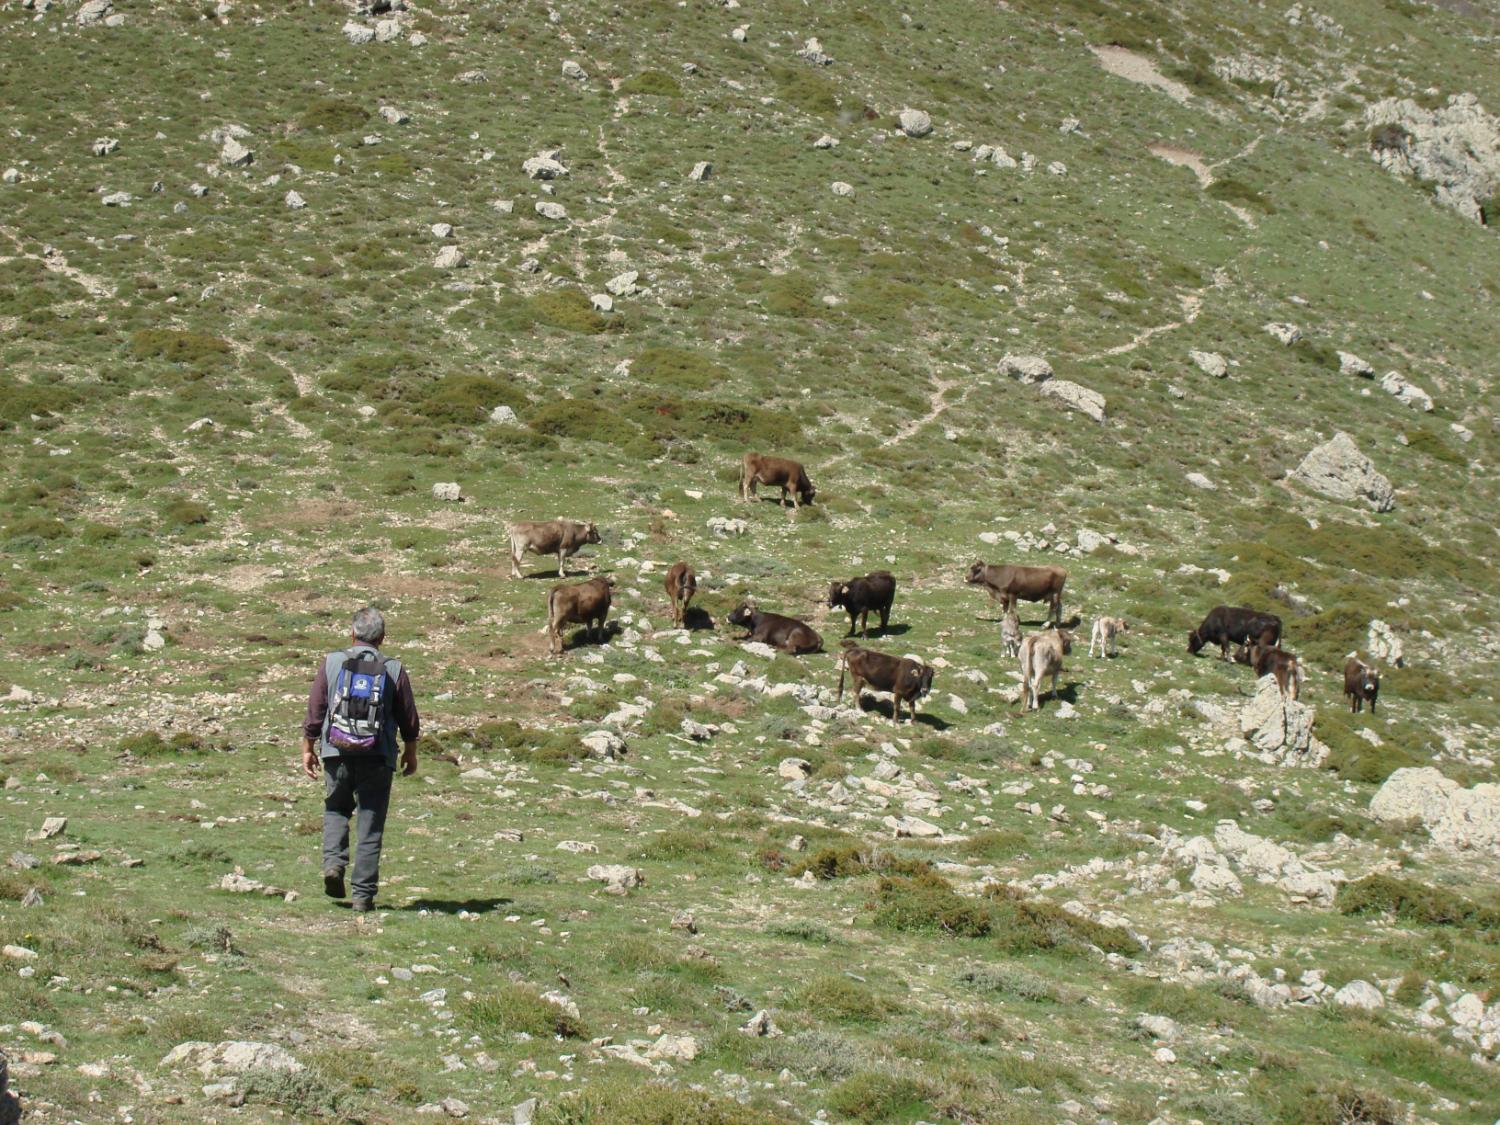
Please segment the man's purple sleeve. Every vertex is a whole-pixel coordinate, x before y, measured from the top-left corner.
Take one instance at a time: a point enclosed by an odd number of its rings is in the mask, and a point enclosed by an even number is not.
[[[316,742],[321,739],[323,726],[328,707],[326,671],[325,662],[320,660],[317,672],[310,691],[304,726],[304,736]]]

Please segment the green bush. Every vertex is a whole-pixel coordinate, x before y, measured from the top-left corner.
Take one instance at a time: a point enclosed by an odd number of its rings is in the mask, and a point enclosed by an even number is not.
[[[664,346],[648,348],[639,355],[631,366],[631,378],[633,382],[644,382],[665,390],[680,391],[698,391],[715,385],[722,386],[731,376],[725,368],[693,351],[682,348]]]
[[[1045,900],[1026,900],[1009,887],[995,887],[989,892],[992,902],[990,910],[991,929],[999,946],[1007,952],[1017,954],[1050,950],[1077,950],[1092,946],[1105,952],[1133,956],[1140,952],[1139,944],[1123,929],[1094,922]]]
[[[547,403],[533,412],[527,423],[536,433],[549,437],[598,442],[622,451],[646,452],[653,456],[657,451],[636,426],[622,414],[618,408],[596,400],[581,398],[560,398]]]
[[[873,923],[877,928],[899,931],[932,931],[963,937],[978,937],[989,933],[991,928],[990,912],[984,904],[957,894],[947,880],[932,872],[908,877],[882,877],[879,883]]]
[[[1408,130],[1399,124],[1390,123],[1372,127],[1368,135],[1369,147],[1376,152],[1393,151],[1403,153],[1407,151],[1412,138]]]
[[[701,1091],[675,1088],[656,1082],[624,1077],[603,1077],[592,1080],[587,1087],[571,1091],[545,1104],[538,1113],[536,1125],[606,1125],[612,1123],[635,1125],[788,1125],[788,1120]]]
[[[1402,919],[1432,925],[1460,927],[1479,931],[1480,935],[1500,943],[1500,907],[1478,903],[1447,889],[1389,875],[1377,873],[1339,887],[1334,904],[1345,915],[1390,914]]]
[[[1229,179],[1221,179],[1213,182],[1206,190],[1206,194],[1222,202],[1270,215],[1276,212],[1276,208],[1272,201],[1262,193],[1237,180]]]
[[[682,93],[681,86],[675,78],[663,72],[655,70],[647,70],[624,81],[616,92],[622,95],[638,95],[679,97]]]
[[[209,523],[211,518],[211,510],[203,504],[180,496],[168,498],[162,505],[161,514],[164,523],[170,527],[178,529],[184,529]]]
[[[623,327],[623,320],[616,315],[607,317],[594,309],[590,300],[584,293],[575,289],[563,289],[541,293],[529,298],[528,305],[532,316],[541,323],[580,334],[597,334]]]
[[[158,732],[152,731],[124,738],[117,746],[117,752],[139,758],[150,758],[199,753],[211,750],[212,746],[200,737],[187,732],[179,732],[166,739]]]
[[[298,125],[301,129],[329,132],[346,132],[359,128],[369,119],[370,114],[363,106],[351,100],[335,98],[323,98],[311,104],[298,119]]]
[[[763,297],[767,311],[776,315],[797,318],[805,318],[817,316],[824,311],[817,298],[813,280],[802,274],[790,273],[770,278],[763,287]]]
[[[164,329],[142,329],[133,333],[130,340],[130,351],[135,358],[143,360],[157,358],[171,362],[200,368],[220,364],[232,353],[228,341],[202,333]]]
[[[467,1025],[481,1033],[510,1035],[519,1032],[539,1037],[585,1038],[588,1032],[582,1022],[530,989],[514,983],[505,983],[458,1004],[458,1014]]]
[[[794,995],[797,1005],[819,1020],[830,1020],[842,1023],[871,1023],[879,1020],[891,1011],[891,1005],[876,994],[868,986],[843,975],[825,973],[808,982]]]
[[[896,1120],[911,1120],[929,1113],[931,1109],[926,1100],[928,1087],[914,1079],[884,1070],[862,1072],[851,1076],[828,1093],[828,1106],[835,1112],[860,1123],[875,1123]]]

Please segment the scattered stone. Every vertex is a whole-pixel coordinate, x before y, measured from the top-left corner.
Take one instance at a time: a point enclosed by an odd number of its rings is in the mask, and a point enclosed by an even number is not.
[[[930,116],[924,111],[907,107],[902,110],[899,116],[900,129],[906,136],[916,138],[924,137],[933,131],[933,125]]]
[[[1270,764],[1317,767],[1321,765],[1328,749],[1311,738],[1315,711],[1309,706],[1283,695],[1273,675],[1266,675],[1259,680],[1255,696],[1242,707],[1240,722],[1241,732]]]
[[[1395,667],[1404,667],[1404,644],[1389,624],[1378,618],[1370,622],[1367,634],[1367,649],[1372,659]]]
[[[1407,381],[1399,372],[1393,370],[1387,372],[1380,380],[1380,387],[1404,404],[1424,412],[1431,412],[1434,408],[1434,402],[1429,393]]]
[[[1374,369],[1369,363],[1357,355],[1349,352],[1339,351],[1337,353],[1340,363],[1340,374],[1369,378],[1373,377]]]
[[[639,271],[629,270],[610,279],[604,284],[607,292],[617,297],[633,295],[637,291],[637,282],[639,278]]]
[[[580,741],[589,751],[591,757],[601,760],[616,760],[624,757],[627,752],[627,745],[624,739],[614,732],[600,729],[590,732],[581,737]]]
[[[838,147],[839,141],[831,135],[823,134],[813,144],[814,149],[827,150]]]
[[[561,72],[563,77],[576,81],[586,81],[589,76],[582,66],[573,60],[565,60],[561,66]]]
[[[77,12],[76,21],[80,26],[90,26],[104,22],[112,13],[112,0],[85,0]]]
[[[435,500],[447,502],[457,502],[463,500],[460,485],[456,482],[437,482],[432,487],[432,495]]]
[[[27,961],[36,959],[38,955],[36,951],[26,947],[13,944],[6,944],[0,951],[0,955],[12,960]]]
[[[614,306],[614,300],[608,293],[600,293],[594,294],[590,298],[592,307],[597,311],[605,313],[612,311]]]
[[[434,261],[434,267],[440,270],[451,270],[461,268],[467,264],[467,260],[459,246],[449,244],[443,247],[439,252]]]
[[[999,368],[1000,374],[1014,378],[1026,384],[1037,384],[1046,382],[1053,377],[1053,370],[1047,360],[1040,356],[1019,354],[1007,354],[1001,358]]]
[[[1388,479],[1376,471],[1372,461],[1360,452],[1352,437],[1340,430],[1333,438],[1311,450],[1290,477],[1328,498],[1344,502],[1365,501],[1377,512],[1389,512],[1395,505],[1394,491]]]
[[[560,149],[542,150],[535,156],[523,161],[522,170],[529,178],[541,180],[553,180],[569,174],[569,170],[559,158]]]
[[[1101,424],[1105,421],[1106,400],[1098,392],[1071,381],[1053,378],[1041,384],[1041,392],[1043,396],[1057,399],[1065,408],[1078,412]]]
[[[451,236],[454,229],[451,223],[443,222],[439,222],[431,225],[430,230],[433,236],[438,239],[445,239]]]
[[[556,221],[561,221],[567,219],[567,211],[563,204],[552,201],[537,201],[534,206],[535,213],[545,218]]]
[[[1486,112],[1473,93],[1462,93],[1448,97],[1446,105],[1429,109],[1408,98],[1384,98],[1366,107],[1365,119],[1372,132],[1371,156],[1375,161],[1393,175],[1435,185],[1435,199],[1479,225],[1487,222],[1483,202],[1492,196],[1500,179],[1500,119]],[[1487,219],[1493,225],[1493,213]]]
[[[121,191],[107,194],[102,197],[101,201],[104,206],[129,206],[135,197],[128,192]]]
[[[489,420],[494,423],[503,424],[517,424],[518,420],[513,408],[504,404],[496,406],[489,414]]]
[[[1148,1034],[1153,1038],[1165,1042],[1171,1042],[1177,1040],[1181,1033],[1180,1025],[1174,1020],[1168,1017],[1148,1014],[1141,1014],[1135,1021],[1135,1026]]]
[[[1385,999],[1380,990],[1365,980],[1354,980],[1339,989],[1333,996],[1333,1002],[1339,1006],[1371,1011],[1384,1007]]]
[[[940,827],[920,818],[908,815],[899,818],[885,817],[883,823],[892,828],[897,838],[930,838],[941,837],[944,833]]]
[[[1302,339],[1302,331],[1296,326],[1288,323],[1270,322],[1263,327],[1266,331],[1281,343],[1286,346],[1294,345]]]
[[[1063,177],[1067,175],[1067,168],[1066,164],[1060,161],[1053,161],[1048,164],[1046,169],[1049,174],[1054,176]]]
[[[18,168],[12,167],[8,167],[0,175],[0,180],[7,184],[17,184],[21,179],[21,174]]]
[[[1449,852],[1482,851],[1500,854],[1500,784],[1482,782],[1467,790],[1432,767],[1415,767],[1395,770],[1373,797],[1370,806],[1371,815],[1382,822],[1420,820],[1437,847]]]
[[[1204,373],[1216,378],[1226,378],[1228,371],[1228,364],[1224,357],[1218,353],[1190,350],[1189,357]]]
[[[1185,479],[1193,486],[1206,491],[1218,491],[1218,486],[1213,481],[1200,472],[1193,472],[1186,474]]]
[[[93,142],[92,152],[95,157],[106,157],[119,150],[119,142],[117,138],[107,137],[97,139]]]
[[[663,1034],[645,1052],[648,1058],[663,1059],[674,1061],[691,1062],[698,1056],[700,1049],[698,1041],[692,1035],[679,1035]]]
[[[378,113],[389,125],[400,125],[409,122],[410,118],[406,112],[396,107],[388,105],[384,105],[379,108]]]
[[[299,210],[306,207],[306,203],[302,196],[295,190],[289,190],[284,197],[285,206],[289,209],[295,210]]]
[[[843,181],[834,181],[831,185],[831,190],[834,195],[841,197],[852,197],[854,193],[854,189],[852,185]]]
[[[823,51],[821,43],[815,36],[806,40],[802,48],[797,51],[797,56],[815,66],[824,66],[831,65],[834,59]]]
[[[376,36],[375,29],[351,20],[345,23],[342,28],[342,33],[351,44],[362,45],[372,42]]]
[[[533,1125],[539,1101],[535,1098],[529,1098],[524,1101],[512,1107],[512,1125]]]
[[[253,151],[241,143],[237,138],[231,136],[226,138],[220,152],[220,161],[223,165],[231,167],[250,165],[254,158]]]
[[[703,182],[710,178],[713,170],[711,162],[705,161],[696,162],[689,174],[689,180],[696,182]]]
[[[190,1041],[175,1045],[159,1063],[162,1068],[174,1069],[186,1066],[194,1068],[207,1079],[227,1074],[242,1074],[253,1071],[277,1071],[291,1073],[299,1073],[304,1070],[304,1065],[283,1048],[272,1044],[250,1041],[224,1041],[216,1044],[200,1041]]]
[[[707,523],[708,530],[719,537],[742,536],[748,532],[748,524],[744,519],[719,517],[710,517]]]
[[[670,929],[693,934],[698,934],[695,917],[689,912],[684,911],[674,915],[670,923]]]
[[[376,22],[374,34],[376,40],[383,43],[395,41],[401,36],[403,29],[401,23],[395,19],[387,19]]]
[[[758,1011],[739,1029],[742,1033],[755,1037],[779,1037],[783,1034],[773,1021],[768,1010],[763,1009]]]
[[[605,883],[604,892],[623,895],[630,890],[645,883],[645,875],[640,869],[624,865],[593,865],[587,869],[586,877]]]
[[[476,69],[462,72],[455,76],[455,81],[461,84],[481,84],[489,82],[487,72],[481,69]]]
[[[778,777],[787,780],[804,780],[812,774],[812,766],[807,760],[796,757],[790,757],[781,760],[778,766]]]
[[[49,839],[64,834],[68,824],[68,817],[48,817],[43,820],[38,839]]]

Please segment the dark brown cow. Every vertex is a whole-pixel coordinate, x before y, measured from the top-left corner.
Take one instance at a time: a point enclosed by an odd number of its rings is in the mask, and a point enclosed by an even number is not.
[[[1213,607],[1196,629],[1190,632],[1188,651],[1195,655],[1208,644],[1217,643],[1221,648],[1221,659],[1229,659],[1231,644],[1247,645],[1253,642],[1268,648],[1279,646],[1283,623],[1278,616],[1243,607],[1220,606]]]
[[[584,624],[591,639],[597,627],[601,640],[605,634],[605,622],[610,608],[615,580],[613,576],[603,575],[580,583],[555,585],[549,592],[547,601],[548,617],[547,629],[551,651],[555,656],[562,652],[561,628],[569,624]]]
[[[1360,712],[1365,702],[1369,703],[1371,713],[1375,714],[1380,685],[1377,669],[1360,661],[1355,654],[1351,654],[1347,660],[1344,669],[1344,693],[1350,700],[1351,712]]]
[[[794,510],[801,503],[811,504],[816,492],[801,463],[796,461],[752,452],[744,454],[739,483],[739,499],[748,501],[755,495],[758,484],[781,488],[780,503],[785,505],[790,491]]]
[[[1298,700],[1303,676],[1299,658],[1278,647],[1267,647],[1254,642],[1237,650],[1234,657],[1236,662],[1251,665],[1257,677],[1273,675],[1282,694]]]
[[[1019,600],[1048,603],[1051,617],[1054,623],[1060,625],[1062,614],[1062,593],[1067,576],[1066,569],[1055,566],[1041,566],[1037,567],[1010,565],[991,566],[976,560],[969,569],[966,580],[970,584],[984,585],[992,597],[1001,603],[1002,611],[1011,611]]]
[[[890,692],[893,700],[893,722],[900,722],[902,703],[908,704],[914,722],[918,700],[930,694],[934,672],[931,667],[909,658],[900,658],[876,651],[858,647],[851,639],[843,643],[837,699],[841,701],[844,688],[844,673],[846,668],[852,678],[856,708],[859,704],[862,690],[867,684],[873,691]]]
[[[665,577],[665,588],[672,607],[674,625],[683,626],[687,608],[697,589],[696,575],[692,567],[685,562],[679,561],[670,568]]]
[[[728,617],[729,623],[748,629],[748,635],[741,639],[763,642],[793,655],[823,651],[823,641],[820,635],[803,621],[777,614],[761,612],[742,602]]]
[[[565,559],[572,556],[585,545],[601,543],[601,539],[596,524],[561,518],[547,521],[524,521],[507,524],[506,530],[509,537],[513,577],[522,577],[520,565],[523,554],[557,555],[557,577],[565,577]]]
[[[868,614],[872,609],[879,613],[881,631],[885,632],[895,593],[896,579],[887,571],[875,571],[865,576],[831,584],[828,604],[830,608],[844,607],[850,616],[849,637],[854,634],[857,622],[863,636],[868,637]]]

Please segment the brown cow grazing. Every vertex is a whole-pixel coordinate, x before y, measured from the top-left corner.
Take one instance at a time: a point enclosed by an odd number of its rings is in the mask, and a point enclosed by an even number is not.
[[[1040,683],[1050,675],[1052,697],[1057,699],[1057,680],[1062,669],[1063,657],[1071,652],[1071,633],[1061,630],[1048,630],[1028,635],[1022,642],[1019,659],[1023,680],[1023,697],[1027,711],[1040,709]]]
[[[1220,606],[1213,607],[1196,629],[1190,632],[1188,651],[1195,656],[1207,644],[1218,643],[1221,648],[1221,659],[1228,660],[1231,643],[1244,645],[1255,642],[1264,647],[1274,647],[1280,644],[1282,621],[1278,616],[1243,607]]]
[[[743,627],[749,631],[742,639],[763,642],[793,655],[822,652],[823,641],[820,635],[803,621],[777,614],[761,612],[742,602],[726,619],[731,624]]]
[[[565,577],[565,559],[572,556],[585,545],[601,543],[601,539],[596,525],[567,519],[555,519],[547,521],[523,521],[507,524],[506,529],[510,542],[512,577],[522,577],[520,565],[523,554],[528,552],[540,555],[557,555],[557,577]]]
[[[679,561],[670,568],[665,577],[665,588],[672,607],[674,625],[683,626],[687,608],[697,589],[696,575],[692,567],[685,562]]]
[[[1236,662],[1250,665],[1258,678],[1269,674],[1274,676],[1281,694],[1295,700],[1299,698],[1303,674],[1299,658],[1278,647],[1271,647],[1252,642],[1236,651],[1234,658]]]
[[[1344,694],[1350,698],[1351,712],[1356,713],[1361,711],[1364,703],[1369,702],[1371,714],[1375,713],[1380,684],[1377,669],[1360,661],[1356,654],[1350,653],[1344,668]]]
[[[801,503],[811,504],[816,492],[800,462],[751,452],[744,454],[739,483],[739,499],[748,501],[755,495],[758,484],[781,488],[780,504],[785,505],[790,491],[794,510]]]
[[[896,588],[896,579],[887,571],[876,571],[865,576],[831,584],[828,604],[830,608],[844,607],[850,616],[849,637],[855,633],[856,617],[863,636],[868,637],[868,614],[872,609],[879,613],[881,633],[886,631]]]
[[[1013,608],[1004,614],[1001,624],[1002,647],[1006,656],[1015,657],[1019,653],[1023,638],[1018,616]]]
[[[549,592],[547,600],[548,617],[547,630],[553,655],[560,655],[563,648],[561,628],[569,624],[584,624],[592,640],[596,625],[601,639],[606,635],[605,622],[610,608],[615,580],[613,576],[604,575],[578,583],[556,585]]]
[[[994,599],[999,600],[1003,611],[1013,610],[1018,600],[1048,603],[1052,622],[1061,625],[1062,607],[1062,592],[1067,576],[1066,569],[1055,566],[1036,567],[1011,565],[989,566],[980,560],[970,566],[966,579],[969,584],[983,585]]]
[[[931,667],[909,658],[900,658],[876,651],[858,647],[852,640],[845,639],[840,658],[840,671],[837,700],[841,702],[844,686],[844,673],[846,668],[852,678],[856,708],[860,702],[862,690],[867,685],[874,691],[891,693],[893,701],[893,722],[900,723],[902,703],[909,704],[912,722],[915,718],[918,700],[930,694],[934,672]]]

